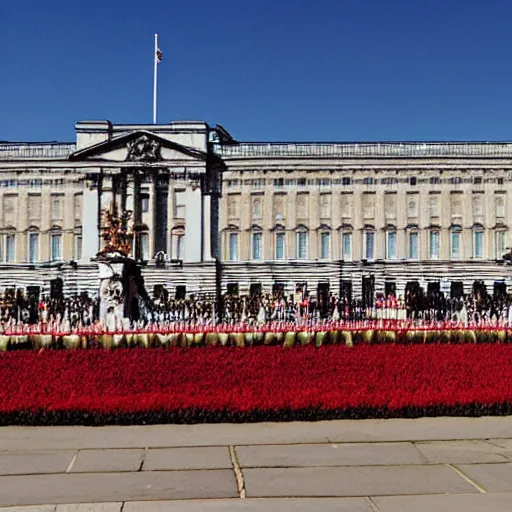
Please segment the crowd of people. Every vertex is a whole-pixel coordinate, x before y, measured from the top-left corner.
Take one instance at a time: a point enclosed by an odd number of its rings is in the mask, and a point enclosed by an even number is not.
[[[408,292],[404,298],[400,296],[377,294],[373,301],[353,300],[330,293],[317,296],[306,294],[257,294],[241,296],[224,295],[219,302],[212,299],[192,296],[185,299],[172,299],[167,296],[161,296],[152,301],[144,310],[144,315],[137,321],[136,326],[179,324],[198,325],[214,325],[220,322],[229,324],[260,325],[275,322],[284,322],[293,324],[336,322],[353,322],[383,320],[420,323],[426,325],[438,322],[485,325],[496,324],[512,325],[512,295],[501,295],[496,297],[480,292],[453,298],[440,293],[426,294],[414,290]],[[44,296],[40,298],[26,297],[21,290],[14,295],[0,297],[0,327],[40,324],[74,329],[108,323],[108,329],[126,328],[126,322],[122,326],[114,317],[100,318],[100,306],[98,297],[90,297],[86,294],[58,299]]]

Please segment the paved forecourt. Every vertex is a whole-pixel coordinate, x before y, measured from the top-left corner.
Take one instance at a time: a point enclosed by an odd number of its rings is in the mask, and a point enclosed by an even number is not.
[[[0,511],[81,512],[170,512],[277,511],[411,511],[504,511],[512,509],[512,417],[487,418],[426,418],[415,420],[370,420],[309,423],[182,425],[114,427],[50,427],[40,428],[6,427],[0,429]]]

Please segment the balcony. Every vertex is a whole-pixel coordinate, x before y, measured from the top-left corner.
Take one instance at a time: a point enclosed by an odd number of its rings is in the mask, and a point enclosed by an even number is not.
[[[0,160],[30,160],[53,159],[63,159],[68,158],[70,154],[74,152],[76,147],[75,143],[42,143],[38,144],[26,143],[21,143],[17,144],[13,143],[0,143]]]

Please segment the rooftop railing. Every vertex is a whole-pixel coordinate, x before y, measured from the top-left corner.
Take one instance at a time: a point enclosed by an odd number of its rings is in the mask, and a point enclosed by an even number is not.
[[[395,142],[374,143],[243,143],[235,145],[216,146],[216,151],[220,156],[237,158],[246,157],[336,157],[356,158],[379,157],[400,157],[404,158],[425,157],[512,157],[512,142]]]
[[[23,143],[18,144],[12,143],[0,143],[0,160],[23,160],[27,159],[31,160],[38,159],[56,159],[67,158],[71,153],[75,151],[76,145],[73,143],[43,143],[39,144]]]

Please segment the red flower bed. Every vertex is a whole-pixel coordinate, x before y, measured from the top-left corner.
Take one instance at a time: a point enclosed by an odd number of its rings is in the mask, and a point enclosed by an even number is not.
[[[0,424],[85,424],[271,420],[382,417],[430,415],[470,415],[511,413],[512,407],[512,345],[391,345],[348,347],[332,345],[316,349],[310,346],[289,350],[278,347],[179,349],[96,351],[46,351],[39,353],[18,351],[0,354]]]

